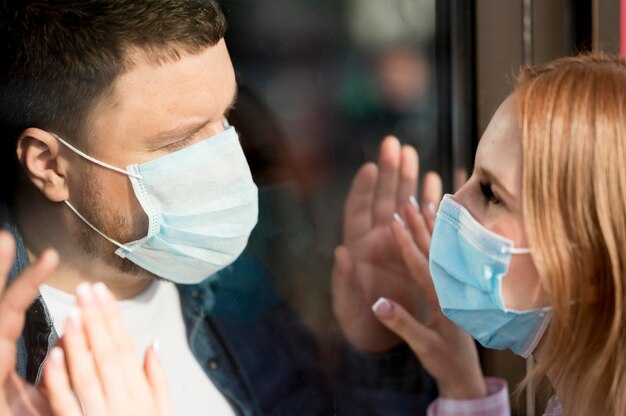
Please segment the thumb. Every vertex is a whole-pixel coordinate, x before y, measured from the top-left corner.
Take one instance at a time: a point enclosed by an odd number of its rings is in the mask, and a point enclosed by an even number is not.
[[[386,298],[380,298],[372,307],[373,312],[380,322],[393,332],[403,339],[422,361],[424,358],[437,342],[438,336],[436,332],[419,322],[408,312],[400,305]]]
[[[145,354],[144,371],[149,384],[152,390],[157,407],[160,411],[160,416],[170,415],[172,411],[168,386],[165,374],[160,363],[158,347],[158,342],[154,341],[152,345],[147,350]]]

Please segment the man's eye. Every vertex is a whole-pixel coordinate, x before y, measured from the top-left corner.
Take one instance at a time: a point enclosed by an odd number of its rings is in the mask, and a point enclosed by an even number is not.
[[[491,187],[491,184],[481,182],[480,184],[480,188],[482,193],[486,200],[490,203],[496,203],[494,204],[500,203],[498,199],[495,195]]]
[[[165,147],[169,150],[177,150],[186,146],[193,138],[193,136],[188,136],[176,142],[172,143]]]

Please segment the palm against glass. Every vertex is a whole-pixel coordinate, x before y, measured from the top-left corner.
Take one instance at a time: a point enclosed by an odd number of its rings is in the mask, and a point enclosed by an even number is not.
[[[375,317],[370,308],[379,297],[388,297],[394,299],[413,313],[419,305],[421,294],[404,261],[391,233],[390,225],[396,212],[401,213],[401,209],[417,191],[419,164],[417,152],[411,146],[401,146],[396,137],[387,137],[381,145],[378,163],[366,163],[355,176],[346,204],[343,226],[343,244],[335,249],[335,263],[332,275],[334,311],[346,339],[355,348],[370,352],[379,352],[389,350],[401,342],[400,338],[384,327]],[[431,174],[424,180],[424,215],[432,228],[435,205],[441,198],[441,181],[437,175]]]

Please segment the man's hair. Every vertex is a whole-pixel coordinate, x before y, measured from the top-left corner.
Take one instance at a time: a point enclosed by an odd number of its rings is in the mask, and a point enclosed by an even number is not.
[[[75,141],[87,134],[90,114],[94,106],[107,96],[117,76],[132,67],[130,51],[141,50],[156,63],[175,60],[184,54],[196,54],[217,43],[224,35],[226,28],[225,18],[215,0],[0,0],[0,169],[5,172],[0,181],[0,199],[11,199],[17,177],[16,140],[26,128],[35,127],[54,132]]]

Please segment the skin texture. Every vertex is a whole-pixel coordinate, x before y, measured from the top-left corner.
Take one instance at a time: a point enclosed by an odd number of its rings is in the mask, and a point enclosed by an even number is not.
[[[171,408],[165,376],[159,362],[157,349],[154,345],[146,351],[143,370],[137,365],[132,341],[124,326],[114,297],[104,284],[98,283],[92,287],[88,284],[82,284],[78,290],[78,306],[72,311],[66,326],[67,330],[63,338],[63,348],[58,346],[53,349],[46,363],[43,382],[52,409],[57,415],[76,416],[82,415],[81,404],[86,414],[103,416],[125,414],[166,416],[171,414]]]
[[[470,178],[454,195],[454,199],[469,210],[472,215],[486,228],[513,241],[515,247],[529,247],[522,212],[522,157],[521,132],[514,111],[514,101],[512,96],[504,101],[496,112],[485,132],[477,149],[474,173]],[[518,310],[525,310],[548,305],[547,294],[540,284],[538,272],[534,265],[531,255],[513,255],[508,273],[503,279],[502,292],[506,307]],[[489,198],[483,194],[480,183],[491,185],[489,192],[494,196]]]
[[[43,253],[39,260],[23,272],[20,278],[13,282],[9,287],[5,287],[8,276],[15,254],[15,244],[10,234],[0,230],[0,414],[8,416],[27,415],[48,415],[53,414],[43,393],[21,379],[15,370],[16,358],[16,343],[23,329],[25,312],[37,295],[39,284],[49,277],[58,263],[58,254],[53,251],[47,251]]]
[[[486,389],[474,341],[458,327],[441,313],[428,268],[428,253],[432,231],[419,211],[407,204],[404,208],[404,219],[391,225],[392,233],[412,277],[425,293],[430,309],[430,318],[424,322],[419,321],[393,298],[379,300],[373,307],[376,317],[391,330],[407,342],[426,368],[436,379],[441,396],[457,399],[471,399],[486,395]],[[513,98],[509,97],[500,106],[484,134],[477,150],[474,173],[469,179],[454,195],[454,199],[467,208],[480,223],[490,230],[514,241],[516,247],[528,247],[522,211],[522,157],[521,136],[514,110]],[[530,255],[514,255],[508,272],[503,281],[502,292],[507,308],[525,310],[548,305],[548,297],[540,282],[539,276]]]
[[[111,238],[125,243],[146,235],[146,216],[135,196],[127,176],[88,162],[65,147],[50,132],[30,127],[19,138],[17,154],[25,173],[25,190],[18,196],[15,214],[32,262],[39,258],[45,247],[53,246],[60,252],[60,267],[48,278],[48,284],[70,293],[82,283],[105,282],[114,296],[121,299],[133,297],[145,289],[153,276],[114,255],[116,247],[91,230],[62,203],[67,199],[92,223]],[[95,158],[119,168],[156,159],[223,131],[224,117],[237,95],[234,72],[224,40],[197,55],[183,55],[180,60],[155,63],[139,51],[130,51],[134,66],[117,78],[109,94],[96,105],[90,116],[89,136],[85,138],[64,138]],[[377,320],[369,306],[381,295],[393,297],[414,312],[419,303],[420,292],[396,247],[389,226],[394,213],[417,192],[418,155],[413,148],[401,145],[395,137],[383,140],[378,163],[367,163],[358,173],[347,201],[344,225],[344,244],[337,248],[337,258],[333,273],[334,309],[346,338],[356,348],[367,351],[385,351],[399,344],[402,340]],[[427,222],[432,229],[437,201],[441,199],[441,182],[437,175],[428,175],[424,181],[423,211]],[[64,359],[55,353],[57,370],[62,360],[69,364],[69,377],[79,377],[72,369],[77,349],[66,349]],[[104,395],[95,394],[83,397],[119,402],[119,395],[110,395],[105,391]],[[101,386],[116,385],[103,374],[99,373]],[[101,337],[92,347],[97,362],[97,350],[107,339]]]
[[[39,293],[39,285],[49,278],[60,261],[55,250],[46,250],[38,260],[24,271],[10,286],[4,287],[15,255],[15,244],[10,234],[0,230],[0,414],[4,416],[83,415],[77,396],[88,415],[114,415],[126,413],[141,415],[170,415],[171,409],[166,382],[155,348],[148,348],[143,369],[137,365],[131,340],[123,325],[114,297],[103,283],[96,284],[92,290],[88,285],[79,291],[79,308],[75,308],[68,320],[66,334],[47,359],[42,384],[39,388],[29,385],[16,373],[16,342],[23,329],[25,312]]]
[[[146,288],[153,276],[114,254],[116,247],[88,228],[61,201],[68,200],[89,220],[111,238],[124,243],[143,237],[147,231],[147,218],[135,196],[128,176],[93,164],[85,160],[60,144],[49,132],[30,127],[19,138],[17,154],[32,187],[18,197],[16,215],[32,260],[36,259],[45,247],[53,246],[60,251],[61,265],[48,284],[71,293],[80,282],[104,281],[117,297],[122,299],[134,296]],[[202,53],[157,65],[140,51],[130,52],[135,65],[116,79],[111,94],[96,106],[91,118],[90,137],[79,142],[85,151],[93,157],[120,168],[136,163],[150,161],[222,132],[225,114],[233,102],[236,92],[235,75],[224,40]]]
[[[366,163],[356,175],[347,199],[344,215],[343,244],[335,249],[335,264],[332,274],[333,308],[346,340],[355,348],[369,352],[383,352],[398,345],[402,340],[378,321],[370,309],[371,305],[381,296],[391,297],[401,303],[413,314],[419,313],[419,306],[424,304],[422,292],[414,281],[396,246],[389,226],[395,213],[416,194],[418,181],[418,154],[411,146],[401,146],[397,138],[389,136],[382,142],[378,163]],[[441,179],[432,174],[425,177],[421,209],[431,230],[434,222],[435,203],[441,199]],[[424,276],[429,276],[426,268]]]

